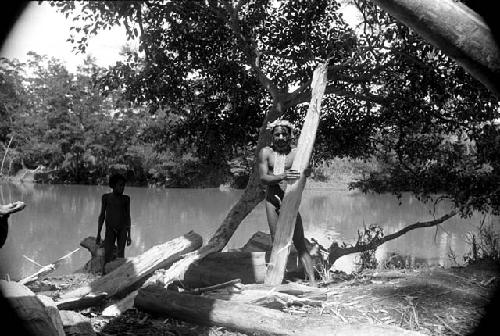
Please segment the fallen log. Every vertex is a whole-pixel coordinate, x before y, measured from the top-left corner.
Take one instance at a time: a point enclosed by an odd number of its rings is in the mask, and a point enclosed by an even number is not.
[[[64,330],[67,336],[95,336],[96,334],[92,326],[90,319],[86,317],[79,313],[67,310],[61,310],[60,313],[63,325]]]
[[[384,325],[362,324],[339,324],[326,317],[315,318],[311,317],[304,317],[298,318],[280,311],[249,304],[213,299],[202,296],[176,293],[159,286],[150,286],[140,289],[135,300],[135,307],[139,309],[157,314],[161,314],[201,325],[216,325],[246,333],[257,333],[267,335],[287,335],[316,336],[320,335],[353,336],[365,335],[404,336],[421,336],[422,334],[397,327]]]
[[[271,239],[269,234],[258,230],[249,240],[239,252],[215,252],[206,256],[205,258],[191,262],[184,260],[188,258],[185,257],[169,270],[159,270],[152,277],[147,280],[145,286],[155,283],[166,286],[175,279],[173,275],[184,277],[180,281],[185,288],[192,288],[208,286],[219,284],[237,278],[241,279],[243,284],[262,284],[264,280],[266,269],[266,264],[269,260],[272,247]],[[117,316],[131,308],[138,291],[134,291],[121,300],[108,305],[103,311],[101,315],[110,317]],[[293,247],[286,267],[287,274],[295,274],[303,271],[298,262],[297,253]],[[191,261],[200,256],[198,250],[190,254]],[[317,249],[315,245],[306,241],[309,249]],[[181,267],[186,267],[186,271],[182,271]],[[313,255],[313,257],[322,258],[318,255]]]
[[[23,321],[23,325],[32,335],[43,336],[61,336],[57,328],[54,324],[52,319],[57,317],[49,314],[50,308],[47,308],[39,298],[29,289],[25,286],[16,282],[11,282],[3,280],[0,280],[0,288],[4,296],[10,304],[12,308],[19,318]]]
[[[64,299],[56,302],[57,308],[64,310],[79,310],[99,305],[103,303],[107,297],[107,293],[89,293],[83,297],[69,298]]]
[[[186,253],[195,250],[202,245],[202,237],[191,230],[189,233],[160,245],[156,245],[139,256],[132,258],[110,273],[94,281],[87,285],[68,292],[60,296],[61,301],[72,298],[84,298],[90,294],[106,293],[108,297],[125,295],[134,289],[134,286],[138,286],[149,276],[157,270],[168,266],[178,260]]]
[[[20,284],[26,285],[31,283],[37,280],[39,280],[56,270],[57,268],[66,262],[71,255],[78,251],[79,251],[80,248],[78,248],[73,251],[61,257],[52,263],[48,265],[42,267],[40,270],[33,274],[19,281]]]
[[[59,310],[54,301],[49,297],[45,295],[37,295],[38,299],[41,301],[44,306],[46,311],[50,318],[52,322],[52,323],[57,331],[59,336],[66,336],[66,335],[63,328],[63,324]]]

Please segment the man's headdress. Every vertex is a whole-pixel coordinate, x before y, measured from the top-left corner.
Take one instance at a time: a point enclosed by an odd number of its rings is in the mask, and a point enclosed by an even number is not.
[[[270,123],[267,124],[266,129],[272,131],[274,128],[279,126],[284,127],[288,127],[292,133],[295,129],[295,126],[287,120],[275,120],[274,122]]]

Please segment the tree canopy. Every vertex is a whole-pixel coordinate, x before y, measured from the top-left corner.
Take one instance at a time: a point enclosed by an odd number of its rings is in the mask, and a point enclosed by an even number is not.
[[[443,53],[425,42],[413,32],[367,1],[358,0],[350,2],[360,10],[363,20],[355,30],[344,21],[341,9],[345,2],[335,1],[215,1],[114,2],[52,3],[75,21],[73,40],[77,48],[83,51],[90,35],[113,24],[125,25],[130,38],[139,38],[140,50],[129,50],[127,60],[110,69],[102,81],[104,90],[120,86],[128,100],[147,105],[151,112],[160,111],[182,118],[184,122],[176,135],[187,138],[208,154],[207,158],[229,158],[234,149],[225,146],[240,134],[251,146],[257,143],[258,127],[283,115],[299,124],[309,98],[312,69],[321,61],[329,60],[329,80],[324,110],[317,141],[316,159],[344,156],[367,158],[374,155],[385,163],[384,173],[376,172],[367,180],[356,185],[368,190],[411,190],[424,197],[437,192],[444,193],[461,204],[474,194],[476,177],[487,174],[487,178],[496,178],[494,169],[488,172],[477,154],[475,143],[488,141],[484,127],[498,117],[498,102],[488,91]],[[259,147],[265,143],[265,132],[261,130]]]

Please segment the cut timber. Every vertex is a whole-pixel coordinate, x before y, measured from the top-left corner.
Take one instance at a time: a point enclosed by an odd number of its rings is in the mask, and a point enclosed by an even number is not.
[[[96,237],[87,237],[80,242],[80,246],[84,247],[90,252],[91,256],[90,260],[82,267],[79,271],[91,273],[95,274],[98,273],[102,273],[103,268],[104,264],[104,248],[96,244]]]
[[[300,204],[303,190],[305,186],[305,177],[303,171],[308,167],[316,135],[316,131],[319,124],[321,103],[327,82],[327,62],[318,66],[313,73],[312,88],[312,96],[298,142],[296,155],[293,163],[291,169],[301,172],[300,178],[292,183],[287,185],[282,203],[277,225],[270,262],[266,273],[265,284],[274,285],[280,284],[283,280],[289,253],[298,211]]]
[[[101,315],[107,317],[113,317],[118,316],[129,309],[133,308],[134,304],[135,297],[136,297],[138,293],[137,289],[129,294],[124,298],[107,306],[102,312]]]
[[[181,282],[184,287],[191,288],[210,286],[218,284],[239,278],[242,283],[263,283],[266,270],[266,252],[217,252],[206,257],[198,263],[192,264],[184,274],[184,278]]]
[[[60,314],[59,310],[55,303],[50,297],[43,295],[37,295],[38,298],[42,303],[45,307],[45,309],[51,320],[53,325],[57,331],[59,336],[66,336],[66,335],[63,328],[63,323]]]
[[[465,5],[455,0],[371,0],[376,4],[407,26],[415,31],[429,42],[452,58],[473,76],[484,84],[491,92],[500,98],[500,50],[498,42],[490,28],[483,18]],[[489,3],[485,0],[480,3]]]
[[[71,311],[65,310],[61,310],[60,313],[64,329],[67,336],[95,336],[96,334],[92,327],[90,319],[86,317],[79,313]]]
[[[131,291],[155,271],[161,268],[167,267],[179,259],[188,252],[198,249],[202,244],[202,240],[201,236],[192,231],[183,236],[153,247],[140,255],[131,259],[110,273],[96,280],[85,286],[61,295],[62,300],[81,297],[82,298],[89,294],[106,292],[108,297],[118,295],[124,295]]]
[[[59,336],[58,330],[54,325],[51,317],[47,311],[47,309],[40,299],[29,289],[25,286],[16,282],[9,282],[4,280],[0,280],[0,287],[4,296],[22,321],[24,321],[24,325],[33,335],[42,336]]]
[[[38,271],[30,276],[27,277],[19,281],[20,284],[26,285],[31,283],[44,277],[49,274],[56,270],[59,266],[63,264],[68,260],[70,256],[79,250],[81,248],[78,248],[73,251],[63,256],[52,263],[48,265],[44,266]]]
[[[255,333],[269,335],[291,335],[312,336],[325,335],[348,336],[371,335],[398,336],[423,335],[416,332],[405,330],[401,328],[383,325],[361,324],[337,324],[328,317],[320,318],[304,317],[298,318],[274,309],[270,309],[254,305],[207,298],[203,296],[184,294],[166,290],[162,287],[150,286],[140,289],[135,301],[135,306],[139,309],[157,314],[161,314],[202,325],[216,325],[246,333]]]
[[[64,299],[56,302],[56,304],[59,309],[68,310],[79,310],[95,306],[102,304],[107,297],[107,293],[90,293],[82,297],[70,298]]]

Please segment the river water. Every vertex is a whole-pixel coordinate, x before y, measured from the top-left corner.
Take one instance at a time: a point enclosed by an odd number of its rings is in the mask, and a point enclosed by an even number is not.
[[[10,229],[6,244],[0,251],[0,276],[16,280],[36,272],[39,268],[32,260],[41,265],[48,264],[78,247],[83,238],[96,235],[101,195],[111,190],[106,186],[17,184],[2,183],[0,187],[0,203],[5,204],[15,201],[23,201],[28,205],[24,210],[9,217]],[[375,195],[346,190],[342,188],[314,189],[305,188],[300,209],[303,219],[306,238],[314,238],[327,248],[334,241],[352,243],[356,241],[357,231],[365,225],[376,224],[382,227],[386,235],[415,222],[429,220],[439,217],[451,208],[443,203],[437,209],[421,203],[409,194],[399,199],[392,195]],[[222,191],[218,189],[151,189],[126,186],[125,193],[131,197],[132,245],[126,248],[125,254],[129,257],[135,256],[155,245],[177,237],[193,230],[201,235],[206,243],[243,192],[239,190]],[[378,248],[377,255],[380,259],[393,251],[424,264],[449,266],[453,264],[449,257],[450,250],[457,256],[456,261],[461,262],[470,248],[466,241],[466,233],[475,231],[483,217],[478,215],[468,219],[454,218],[436,228],[417,229]],[[264,206],[261,202],[241,224],[225,249],[242,247],[257,230],[268,232]],[[91,255],[82,248],[53,274],[68,274],[84,265]],[[339,258],[334,267],[348,272],[352,270],[356,255]],[[486,222],[499,220],[490,216],[485,216]]]

